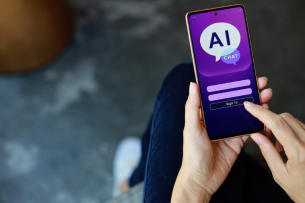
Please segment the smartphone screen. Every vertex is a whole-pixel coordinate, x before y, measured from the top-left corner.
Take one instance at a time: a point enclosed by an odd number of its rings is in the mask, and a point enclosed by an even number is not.
[[[186,15],[193,58],[194,66],[200,91],[205,123],[208,134],[211,140],[223,139],[230,137],[244,135],[262,131],[264,130],[264,125],[244,108],[243,101],[249,101],[260,105],[260,101],[252,52],[244,6],[242,4],[200,11],[191,12]]]

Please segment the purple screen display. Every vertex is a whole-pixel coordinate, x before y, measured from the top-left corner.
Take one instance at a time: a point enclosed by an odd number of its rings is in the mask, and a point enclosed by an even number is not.
[[[211,138],[221,138],[240,134],[244,134],[263,129],[263,124],[257,119],[248,113],[243,106],[243,101],[250,101],[259,104],[259,100],[253,64],[244,11],[243,8],[238,6],[220,10],[192,14],[188,17],[191,36],[195,60],[201,93],[207,131]]]

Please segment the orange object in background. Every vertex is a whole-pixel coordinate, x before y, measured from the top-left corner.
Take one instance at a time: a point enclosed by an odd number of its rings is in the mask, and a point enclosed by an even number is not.
[[[70,8],[64,0],[0,0],[0,72],[5,73],[19,73],[34,70],[51,61],[63,51],[70,41],[73,34],[74,26],[74,17]]]

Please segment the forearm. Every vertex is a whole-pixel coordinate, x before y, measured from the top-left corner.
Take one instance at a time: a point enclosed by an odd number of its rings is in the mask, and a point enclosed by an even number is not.
[[[192,203],[207,203],[211,200],[211,195],[203,188],[193,181],[180,171],[176,180],[172,194],[171,203],[183,203],[187,202]]]

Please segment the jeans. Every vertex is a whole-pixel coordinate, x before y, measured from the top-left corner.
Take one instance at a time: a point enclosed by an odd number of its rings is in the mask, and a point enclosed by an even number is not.
[[[175,67],[166,77],[157,95],[154,108],[154,112],[144,133],[142,139],[142,156],[138,166],[134,171],[129,181],[131,187],[144,180],[143,202],[147,203],[164,202],[170,202],[174,184],[182,163],[183,147],[183,137],[184,121],[185,105],[188,95],[188,91],[190,82],[195,82],[195,78],[192,63],[184,63]],[[232,203],[247,202],[293,202],[280,186],[273,180],[272,176],[247,155],[242,150],[225,181],[212,197],[210,202],[228,202]]]

